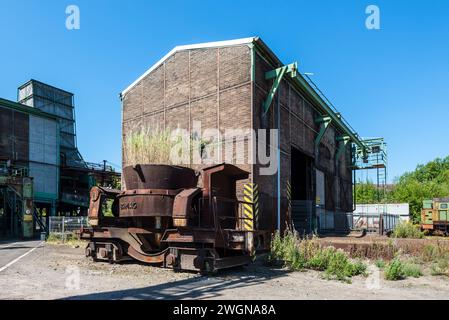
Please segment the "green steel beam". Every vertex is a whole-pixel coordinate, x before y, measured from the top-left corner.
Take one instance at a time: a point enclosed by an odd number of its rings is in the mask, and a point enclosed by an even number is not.
[[[366,151],[366,146],[360,138],[354,133],[348,127],[341,119],[341,115],[333,111],[327,104],[313,88],[309,84],[301,75],[297,74],[295,78],[299,83],[304,90],[314,99],[325,112],[326,115],[330,117],[336,126],[338,128],[343,131],[343,134],[348,135],[354,143],[358,145],[361,149]]]
[[[334,124],[337,129],[341,130],[344,136],[349,138],[349,141],[344,142],[343,147],[344,148],[350,140],[360,148],[365,157],[368,151],[367,146],[360,137],[347,126],[343,120],[340,113],[334,112],[316,91],[311,86],[297,71],[298,69],[296,62],[265,73],[265,79],[275,79],[266,100],[263,105],[264,114],[267,113],[275,95],[284,76],[288,74],[300,88],[314,100],[318,103],[318,107],[325,113],[321,118],[329,118]],[[321,128],[318,136],[315,141],[316,145],[319,143],[324,135],[329,123],[327,123]]]
[[[266,80],[275,79],[271,88],[269,92],[268,96],[263,105],[264,115],[268,112],[269,108],[278,89],[285,74],[290,74],[294,78],[297,74],[297,62],[284,66],[268,72],[264,75]]]
[[[265,75],[265,79],[268,80],[272,79],[277,77],[281,71],[281,70],[285,70],[285,72],[289,74],[293,77],[295,77],[297,74],[297,62],[295,62],[290,64],[268,72]]]
[[[335,161],[338,162],[342,153],[345,151],[346,147],[351,140],[351,138],[349,135],[345,135],[343,136],[337,137],[336,141],[340,143],[339,144],[338,150],[335,157]]]
[[[292,84],[299,90],[305,94],[316,103],[315,108],[322,114],[330,116],[334,122],[333,125],[343,133],[341,134],[346,134],[350,136],[354,144],[364,151],[362,153],[367,154],[366,145],[357,134],[352,131],[343,121],[338,113],[334,112],[320,96],[304,78],[298,73],[292,79]],[[260,38],[256,38],[253,43],[254,47],[261,56],[271,59],[269,63],[273,65],[280,65],[281,63],[274,53],[263,42]]]
[[[332,120],[330,117],[326,116],[324,117],[320,117],[316,119],[315,118],[315,122],[320,124],[320,130],[315,140],[315,146],[318,147],[327,130],[327,129],[332,121]]]

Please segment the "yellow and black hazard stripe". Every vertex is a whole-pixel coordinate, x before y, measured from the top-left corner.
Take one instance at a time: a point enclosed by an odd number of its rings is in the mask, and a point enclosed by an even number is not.
[[[287,180],[286,190],[287,194],[288,208],[289,212],[291,212],[292,204],[292,197],[291,186],[290,181]]]
[[[255,223],[258,219],[259,207],[259,202],[258,185],[253,183],[248,183],[244,185],[244,198],[245,204],[244,202],[243,219],[243,226],[245,230],[249,231],[253,231],[255,228]]]
[[[292,214],[292,196],[291,185],[289,180],[287,180],[286,185],[287,203],[287,222],[289,226],[291,224]]]

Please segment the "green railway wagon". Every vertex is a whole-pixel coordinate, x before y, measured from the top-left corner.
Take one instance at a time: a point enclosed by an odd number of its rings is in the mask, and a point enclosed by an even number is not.
[[[423,209],[433,209],[433,200],[424,200],[423,203]]]
[[[431,200],[423,200],[423,207],[421,217],[421,230],[427,230],[432,233],[435,232],[442,233],[445,235],[449,235],[449,198],[439,198]]]

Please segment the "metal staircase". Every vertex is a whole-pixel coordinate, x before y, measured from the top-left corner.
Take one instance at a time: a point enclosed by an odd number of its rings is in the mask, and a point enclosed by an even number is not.
[[[312,231],[312,221],[313,203],[312,201],[298,200],[292,200],[292,221],[295,229],[301,237],[306,234],[310,234]]]
[[[49,231],[47,227],[43,222],[40,216],[39,215],[37,208],[33,205],[33,211],[32,209],[34,219],[39,226],[40,228],[40,230],[43,230],[48,236],[49,232]]]
[[[23,201],[22,196],[17,190],[7,184],[4,189],[6,193],[4,194],[7,206],[8,206],[11,213],[11,220],[13,216],[17,217],[19,223],[23,223],[23,218],[21,213],[23,212]],[[32,213],[34,220],[39,226],[41,230],[48,234],[48,228],[42,220],[38,213],[37,209],[33,203]]]

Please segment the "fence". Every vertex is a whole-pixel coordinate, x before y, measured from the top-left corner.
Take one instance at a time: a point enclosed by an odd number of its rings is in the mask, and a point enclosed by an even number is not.
[[[388,214],[356,214],[350,213],[347,215],[349,227],[353,230],[361,230],[365,229],[369,233],[376,233],[383,234],[391,232],[395,227],[400,220],[400,216],[396,215]]]
[[[75,231],[81,230],[81,227],[88,227],[89,225],[87,217],[59,217],[53,216],[49,218],[49,235],[51,235],[61,239],[64,241],[73,235]]]

